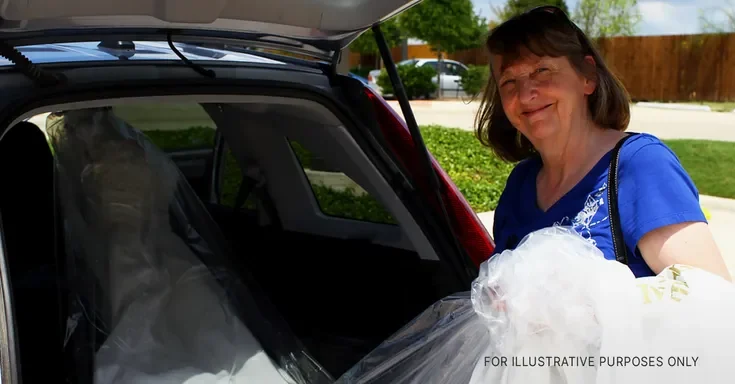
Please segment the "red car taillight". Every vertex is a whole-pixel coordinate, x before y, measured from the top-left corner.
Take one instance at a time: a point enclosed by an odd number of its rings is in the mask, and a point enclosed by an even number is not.
[[[456,186],[432,155],[431,157],[432,165],[439,175],[444,188],[442,196],[446,204],[452,227],[461,244],[467,252],[475,265],[478,266],[490,257],[494,249],[494,244],[487,230]],[[392,152],[416,181],[422,184],[418,186],[427,193],[430,187],[425,170],[419,164],[419,155],[413,141],[409,130],[405,123],[385,101],[385,100],[370,89],[366,87],[365,92],[372,102],[380,128]],[[427,194],[435,208],[441,209],[432,192]]]

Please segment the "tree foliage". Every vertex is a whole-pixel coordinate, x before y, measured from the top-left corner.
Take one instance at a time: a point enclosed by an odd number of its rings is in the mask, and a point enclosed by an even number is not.
[[[627,36],[634,35],[641,20],[641,15],[637,5],[637,0],[581,0],[577,3],[572,20],[591,38],[600,38],[616,36]]]
[[[500,22],[506,21],[510,18],[533,8],[546,5],[555,6],[563,10],[566,14],[570,14],[568,8],[564,0],[508,0],[504,7],[491,6],[492,10],[498,18]]]
[[[700,30],[705,33],[728,33],[735,32],[735,7],[731,1],[726,1],[726,5],[704,9],[700,9],[699,15]]]
[[[440,64],[436,67],[438,84],[441,84],[442,52],[453,53],[459,50],[474,48],[481,45],[482,41],[488,30],[488,26],[486,20],[475,13],[472,0],[424,0],[401,15],[400,20],[400,28],[411,36],[426,42],[436,51]],[[438,97],[441,98],[442,88],[438,87]]]
[[[425,0],[403,13],[400,17],[400,28],[410,36],[425,41],[435,49],[444,52],[451,53],[464,49],[474,48],[481,44],[483,36],[487,33],[488,27],[485,19],[478,16],[474,11],[472,0]]]

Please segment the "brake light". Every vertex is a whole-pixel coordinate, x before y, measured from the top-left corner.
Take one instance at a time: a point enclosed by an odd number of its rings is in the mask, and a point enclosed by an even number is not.
[[[467,252],[474,264],[479,267],[480,264],[491,256],[495,246],[487,230],[456,186],[432,155],[431,160],[434,170],[438,172],[443,187],[442,196],[446,204],[452,227],[461,244]],[[437,210],[441,209],[433,194],[429,192],[430,187],[425,170],[418,162],[418,154],[407,125],[387,103],[384,99],[369,88],[365,88],[366,93],[373,105],[380,128],[389,145],[390,149],[414,179],[421,183],[417,187],[426,193]]]

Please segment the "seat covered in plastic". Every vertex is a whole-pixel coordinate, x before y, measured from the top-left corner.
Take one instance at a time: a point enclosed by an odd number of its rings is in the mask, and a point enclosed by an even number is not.
[[[55,152],[60,204],[64,220],[66,268],[70,286],[67,352],[76,356],[78,377],[94,378],[94,383],[197,383],[242,382],[277,383],[326,382],[330,379],[314,364],[280,317],[244,271],[232,268],[232,254],[217,226],[173,162],[141,133],[116,117],[109,108],[68,111],[54,115],[48,132]]]

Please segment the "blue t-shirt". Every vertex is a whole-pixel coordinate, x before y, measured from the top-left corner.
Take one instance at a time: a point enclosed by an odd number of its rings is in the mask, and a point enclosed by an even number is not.
[[[618,174],[618,199],[620,220],[625,243],[629,251],[629,266],[636,277],[654,275],[637,250],[638,241],[648,232],[663,226],[684,222],[707,222],[700,206],[698,191],[676,156],[664,143],[654,136],[647,134],[636,134],[624,143],[620,152]],[[537,156],[520,162],[510,174],[495,213],[493,232],[496,245],[495,254],[507,249],[514,249],[525,236],[534,231],[555,225],[570,226],[602,251],[606,259],[615,260],[611,231],[608,218],[607,193],[607,178],[612,150],[606,154],[582,180],[545,212],[537,206],[536,177],[541,167],[541,161]]]

